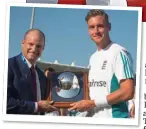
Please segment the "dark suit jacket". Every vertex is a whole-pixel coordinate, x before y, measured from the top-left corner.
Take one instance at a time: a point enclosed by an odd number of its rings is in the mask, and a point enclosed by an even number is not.
[[[17,56],[13,57],[8,60],[8,79],[7,96],[7,113],[10,114],[35,114],[34,112],[35,106],[33,84],[31,75],[30,70],[27,65],[24,61],[23,61],[21,53]],[[47,85],[47,81],[45,76],[43,72],[37,67],[36,66],[36,70],[38,74],[39,78],[41,93],[41,99],[45,99],[45,93]]]

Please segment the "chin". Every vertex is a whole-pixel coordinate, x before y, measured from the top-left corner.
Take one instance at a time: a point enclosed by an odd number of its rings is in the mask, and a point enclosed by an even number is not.
[[[28,61],[33,62],[34,62],[38,59],[34,58],[28,58]]]
[[[97,45],[101,44],[101,41],[97,40],[93,40]]]
[[[100,43],[102,39],[92,38],[93,41],[97,43]]]

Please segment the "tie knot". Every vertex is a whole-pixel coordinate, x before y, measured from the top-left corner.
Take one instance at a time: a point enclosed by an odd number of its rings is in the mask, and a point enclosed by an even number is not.
[[[33,64],[30,69],[32,69],[30,70],[34,72],[35,70],[35,66]]]
[[[34,71],[35,67],[34,64],[33,66],[32,64],[31,69],[33,69]]]

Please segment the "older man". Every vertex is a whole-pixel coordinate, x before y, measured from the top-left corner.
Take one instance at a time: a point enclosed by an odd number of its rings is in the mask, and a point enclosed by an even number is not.
[[[7,113],[10,114],[40,114],[41,112],[45,112],[57,110],[58,109],[53,106],[52,107],[52,102],[46,101],[46,96],[45,92],[46,88],[46,78],[44,74],[36,65],[36,60],[39,58],[43,51],[45,46],[45,36],[43,32],[38,29],[31,29],[26,32],[23,40],[22,41],[22,52],[18,55],[13,57],[8,60],[8,77],[7,98]]]

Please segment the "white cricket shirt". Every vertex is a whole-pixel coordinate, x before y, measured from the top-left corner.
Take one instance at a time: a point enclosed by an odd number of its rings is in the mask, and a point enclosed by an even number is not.
[[[104,49],[95,52],[91,57],[89,63],[90,68],[89,73],[89,84],[90,98],[93,100],[99,100],[101,101],[104,97],[120,88],[120,80],[124,79],[133,78],[134,78],[133,68],[132,63],[132,59],[129,52],[127,52],[127,50],[118,44],[112,43]],[[128,107],[127,102],[123,102],[102,108],[97,108],[99,107],[94,108],[94,112],[93,117],[109,117],[121,118],[125,118],[129,116],[128,111]]]

